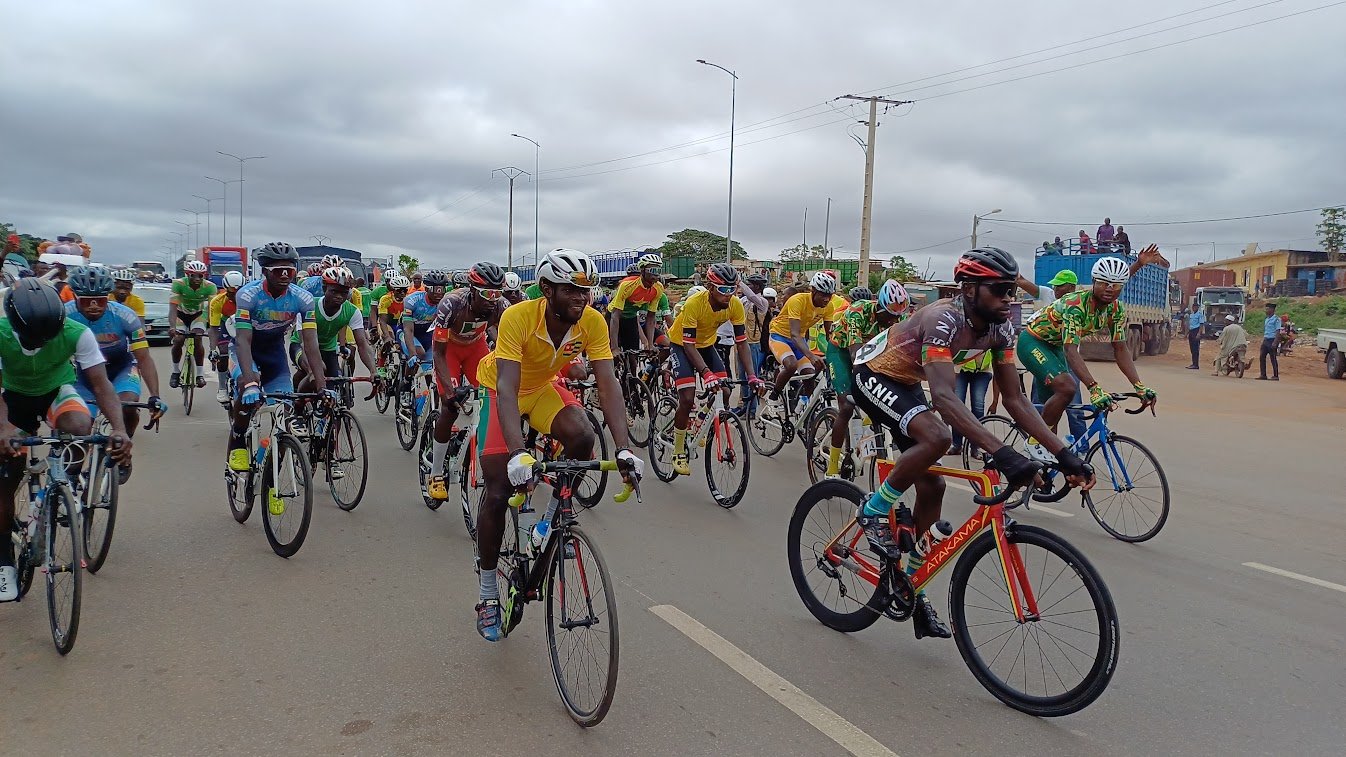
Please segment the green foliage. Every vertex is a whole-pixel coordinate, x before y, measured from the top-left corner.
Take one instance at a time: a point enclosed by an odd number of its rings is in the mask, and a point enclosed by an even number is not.
[[[905,258],[899,255],[895,255],[890,258],[887,267],[887,276],[902,282],[920,280],[919,272],[915,265],[905,260]]]
[[[415,272],[420,270],[420,261],[415,257],[404,253],[398,255],[397,262],[398,268],[401,273],[408,276]]]
[[[825,259],[828,257],[826,249],[820,245],[815,245],[807,247],[801,243],[792,247],[782,250],[779,257],[782,262],[802,261],[812,259]]]
[[[18,234],[20,245],[20,252],[30,263],[36,260],[38,256],[37,247],[44,239],[27,234]],[[6,222],[0,222],[0,244],[6,243],[10,235],[16,233],[16,228],[13,224]]]
[[[1323,208],[1321,212],[1322,220],[1316,228],[1318,238],[1323,249],[1333,254],[1334,258],[1346,245],[1346,208],[1340,207]]]
[[[1335,295],[1330,297],[1279,298],[1271,301],[1277,304],[1276,315],[1289,315],[1290,319],[1302,333],[1316,334],[1319,328],[1346,328],[1346,297]],[[1265,302],[1258,302],[1249,306],[1245,318],[1245,327],[1251,334],[1256,330],[1260,335],[1260,328],[1265,318],[1264,309]]]
[[[655,250],[666,258],[683,255],[692,256],[699,263],[711,263],[725,261],[726,240],[724,236],[701,230],[685,229],[668,235],[668,240]],[[738,242],[734,242],[732,250],[734,258],[747,259],[747,254]]]

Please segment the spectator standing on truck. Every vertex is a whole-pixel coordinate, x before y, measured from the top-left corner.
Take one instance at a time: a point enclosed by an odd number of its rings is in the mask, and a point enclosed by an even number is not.
[[[1079,248],[1079,254],[1092,254],[1095,252],[1093,243],[1085,230],[1081,229],[1078,233]]]
[[[1196,307],[1188,317],[1188,338],[1192,361],[1187,369],[1199,369],[1199,359],[1202,328],[1206,321],[1204,313],[1200,307]]]
[[[1259,355],[1260,373],[1256,380],[1266,380],[1279,381],[1279,373],[1277,347],[1278,332],[1281,328],[1281,320],[1276,314],[1276,303],[1268,302],[1265,306],[1266,317],[1264,323],[1264,333]],[[1271,359],[1273,374],[1269,379],[1266,372],[1266,364],[1268,355]]]
[[[1110,222],[1110,218],[1105,218],[1103,224],[1098,227],[1096,231],[1096,240],[1101,250],[1113,244],[1115,237],[1115,231]]]
[[[1132,249],[1129,237],[1125,232],[1123,227],[1119,225],[1116,230],[1116,234],[1114,238],[1114,244],[1123,254],[1130,255]]]

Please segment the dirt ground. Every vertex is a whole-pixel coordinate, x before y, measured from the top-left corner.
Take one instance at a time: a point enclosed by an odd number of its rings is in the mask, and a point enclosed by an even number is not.
[[[1281,381],[1323,383],[1330,385],[1334,382],[1327,376],[1322,353],[1318,352],[1312,337],[1302,335],[1292,353],[1279,358]],[[1186,337],[1175,337],[1169,352],[1163,355],[1141,358],[1142,364],[1146,361],[1157,361],[1169,365],[1185,366],[1190,364],[1190,353]],[[1212,361],[1218,356],[1218,343],[1214,340],[1206,340],[1202,342],[1201,355],[1203,368],[1208,375],[1213,371]],[[1243,380],[1254,380],[1259,373],[1258,352],[1260,340],[1250,341],[1248,357],[1254,363],[1246,373]],[[1346,378],[1338,382],[1346,385]]]

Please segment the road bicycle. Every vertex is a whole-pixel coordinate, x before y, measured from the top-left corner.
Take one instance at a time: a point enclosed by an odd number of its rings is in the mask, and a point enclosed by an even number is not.
[[[81,501],[68,470],[88,457],[88,447],[101,448],[111,440],[104,434],[79,435],[57,432],[50,436],[29,436],[10,440],[14,446],[29,448],[24,478],[15,492],[26,492],[26,497],[16,497],[11,537],[15,547],[20,601],[26,594],[38,569],[46,576],[48,614],[53,643],[61,655],[69,654],[74,645],[80,621],[83,569],[85,565]],[[117,479],[108,455],[99,472],[104,479]],[[38,454],[37,446],[49,446],[45,457]],[[19,515],[25,511],[29,519],[21,520]]]
[[[534,475],[550,484],[556,504],[547,535],[540,546],[532,546],[533,523],[519,515],[533,513],[530,494],[512,494],[496,571],[502,589],[501,612],[503,634],[507,637],[520,623],[525,603],[545,600],[549,658],[555,684],[569,716],[581,727],[592,727],[603,721],[614,699],[619,663],[619,631],[616,599],[610,572],[594,540],[578,524],[573,502],[576,481],[582,472],[619,470],[613,460],[560,460],[535,463]],[[640,502],[638,483],[613,496],[615,501],[623,502],[634,492]]]
[[[717,504],[727,509],[735,507],[746,493],[751,465],[751,452],[743,422],[735,412],[725,407],[715,407],[730,386],[741,385],[747,392],[745,380],[721,381],[719,387],[698,392],[683,445],[689,461],[704,454],[706,478],[713,498]],[[671,482],[679,475],[673,468],[675,417],[678,402],[676,397],[663,397],[655,414],[656,424],[647,446],[651,468],[660,481]]]
[[[311,474],[316,475],[319,464],[324,465],[324,477],[334,501],[342,510],[351,511],[360,504],[367,484],[369,457],[363,429],[353,411],[353,386],[357,383],[375,383],[371,377],[350,377],[338,376],[325,379],[328,386],[337,388],[341,401],[337,403],[318,402],[313,408],[312,424],[308,452]]]
[[[400,388],[395,395],[393,405],[396,413],[394,422],[398,441],[403,450],[410,451],[416,444],[423,417],[429,409],[438,410],[438,394],[434,386],[434,381],[430,360],[412,357],[405,362],[412,375],[408,377],[400,373],[397,380]]]
[[[395,397],[400,386],[400,379],[403,368],[403,358],[401,352],[393,341],[385,340],[380,343],[377,366],[383,371],[382,375],[386,380],[375,385],[375,392],[373,396],[375,407],[380,414],[385,413]]]
[[[646,368],[648,362],[658,351],[637,350],[622,352],[614,362],[619,385],[622,389],[626,412],[628,435],[633,446],[642,446],[647,445],[655,413],[655,405],[647,378],[653,379],[653,371]],[[636,371],[629,370],[627,366],[632,354],[638,367]]]
[[[469,384],[461,383],[453,387],[452,394],[448,400],[450,407],[457,407],[457,419],[451,429],[448,449],[441,470],[437,473],[445,478],[446,489],[458,484],[462,492],[464,518],[470,535],[475,535],[475,513],[468,505],[467,477],[470,457],[475,456],[477,423],[477,390]],[[424,504],[433,511],[438,509],[445,501],[432,498],[428,490],[429,479],[435,474],[432,469],[433,455],[433,430],[442,409],[433,406],[427,413],[421,432],[418,454],[418,469],[419,481]]]
[[[301,399],[326,401],[325,395],[317,393],[276,392],[263,395],[264,403],[252,415],[245,438],[250,464],[248,471],[236,472],[225,465],[225,479],[231,512],[238,523],[246,523],[259,493],[263,501],[263,527],[269,544],[277,555],[287,558],[293,556],[302,546],[310,524],[312,512],[311,468],[302,441],[293,424],[294,402]],[[266,431],[261,430],[264,417],[270,422]]]
[[[189,416],[193,408],[195,391],[197,387],[198,369],[195,359],[197,349],[196,345],[199,335],[178,327],[177,333],[184,337],[183,344],[183,360],[179,378],[180,388],[182,392],[184,409],[185,414]]]
[[[776,417],[763,401],[757,401],[755,410],[749,416],[750,439],[754,450],[765,456],[773,456],[810,426],[815,416],[834,403],[835,394],[826,376],[820,377],[815,372],[797,373],[787,381],[780,404],[783,417]],[[818,383],[811,391],[806,392],[804,384],[816,379]]]
[[[82,471],[77,490],[82,496],[82,542],[87,570],[95,575],[106,561],[116,523],[120,486],[123,482],[122,473],[117,470],[110,456],[103,446],[90,446],[87,452],[88,460]],[[94,435],[109,437],[112,431],[111,424],[105,415],[99,414],[95,420]],[[123,408],[147,409],[153,413],[157,408],[151,403],[121,402]],[[158,432],[160,419],[152,417],[142,429]],[[96,404],[92,409],[97,412]]]
[[[867,473],[869,490],[876,489],[881,478],[876,481],[876,462],[890,458],[886,433],[881,425],[872,423],[870,418],[857,407],[853,407],[844,437],[838,477],[848,481],[856,481],[862,473]],[[830,457],[832,428],[839,411],[837,407],[826,407],[822,410],[814,413],[802,436],[805,448],[805,456],[810,482],[815,483],[825,478]]]
[[[1081,492],[1082,503],[1102,528],[1114,538],[1131,543],[1147,541],[1157,535],[1165,524],[1170,510],[1170,490],[1166,475],[1157,457],[1138,440],[1112,431],[1108,422],[1109,411],[1101,411],[1089,404],[1070,405],[1068,410],[1080,412],[1088,425],[1085,435],[1078,439],[1066,438],[1071,450],[1096,471],[1098,482],[1091,491]],[[1024,492],[1020,504],[1030,500],[1045,503],[1060,502],[1071,490],[1055,465],[1049,462],[1043,470],[1044,485]],[[982,423],[1004,443],[1023,451],[1027,441],[1025,433],[1010,419],[995,415],[984,418]],[[1110,394],[1115,403],[1144,399],[1134,392]],[[975,455],[965,440],[964,447],[965,463]],[[1125,409],[1126,414],[1135,415],[1145,411],[1143,407]]]
[[[1002,504],[1015,493],[1009,486],[996,493],[1000,478],[995,470],[976,471],[936,466],[928,470],[940,476],[968,481],[978,494],[972,500],[979,506],[970,519],[946,538],[930,545],[921,568],[908,578],[897,556],[870,546],[855,518],[868,496],[850,482],[827,479],[808,488],[797,503],[788,530],[788,557],[792,580],[807,609],[826,626],[845,633],[866,629],[881,617],[903,622],[913,615],[918,592],[961,552],[949,580],[949,613],[957,648],[975,678],[994,696],[1012,708],[1043,718],[1075,713],[1100,697],[1116,670],[1120,641],[1117,611],[1103,579],[1085,556],[1062,538],[1045,529],[1015,522]],[[900,553],[908,553],[923,535],[916,533],[911,512],[901,502],[888,514]],[[891,464],[882,460],[878,472],[886,478]]]

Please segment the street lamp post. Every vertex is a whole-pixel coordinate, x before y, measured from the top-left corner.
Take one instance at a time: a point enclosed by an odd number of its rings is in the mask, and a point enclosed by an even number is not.
[[[526,136],[512,132],[511,136],[525,140],[531,143],[535,146],[535,170],[533,174],[535,202],[534,235],[534,248],[533,263],[536,267],[538,260],[538,251],[539,229],[538,222],[539,210],[540,178],[540,144],[534,140]]]
[[[199,222],[191,223],[175,220],[174,222],[184,226],[187,239],[190,240],[192,236],[193,227],[199,226]],[[196,233],[199,238],[199,230]]]
[[[182,209],[183,212],[187,212],[193,214],[195,223],[193,224],[197,227],[195,236],[196,246],[198,248],[200,247],[199,222],[200,211],[188,209]]]
[[[979,215],[974,215],[971,238],[971,247],[976,249],[977,245],[978,228],[979,222],[982,218],[1002,212],[1002,209],[997,208],[989,212]]]
[[[245,161],[256,159],[264,159],[268,156],[250,156],[242,157],[229,153],[217,150],[217,153],[227,157],[233,158],[239,162],[239,176],[238,183],[240,184],[239,193],[239,246],[243,246],[243,189],[242,185],[243,181],[243,165]]]
[[[206,202],[207,206],[207,236],[206,241],[209,246],[211,243],[211,226],[212,204],[215,201],[223,199],[224,198],[208,198],[201,195],[193,194],[192,196]]]
[[[205,176],[206,179],[218,182],[222,185],[222,245],[227,245],[227,186],[232,183],[238,183],[242,180],[223,180],[213,177]]]
[[[736,83],[738,78],[735,72],[718,64],[711,63],[703,59],[696,59],[698,63],[719,69],[731,76],[731,118],[729,164],[729,178],[726,245],[726,262],[732,264],[732,207],[733,185],[734,146],[736,107]]]

